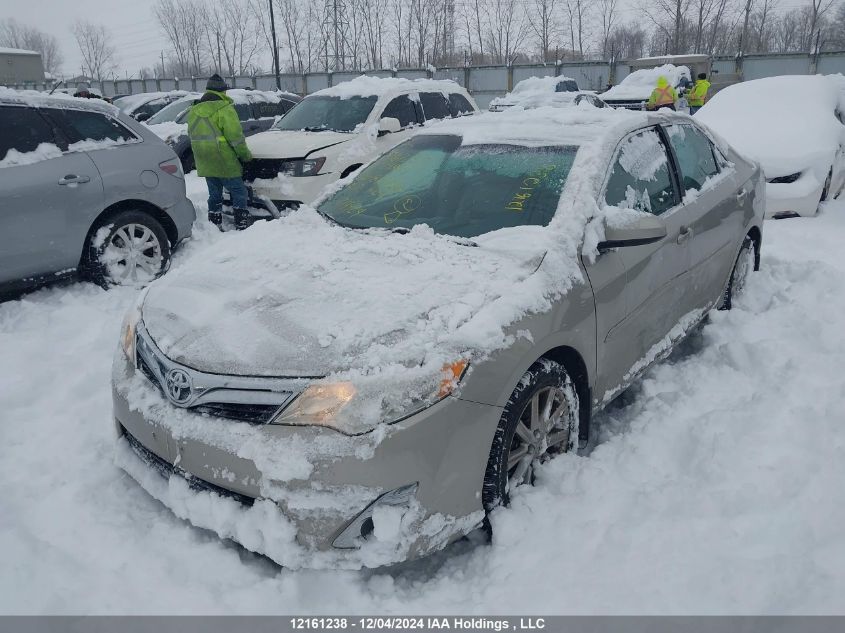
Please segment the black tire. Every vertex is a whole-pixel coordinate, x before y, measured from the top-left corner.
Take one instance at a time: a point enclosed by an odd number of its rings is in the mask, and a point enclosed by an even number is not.
[[[541,440],[533,453],[526,454],[525,460],[530,461],[530,472],[525,477],[525,483],[533,483],[535,464],[571,449],[578,437],[579,401],[576,388],[563,365],[547,359],[541,359],[532,365],[522,377],[504,409],[491,446],[482,489],[483,506],[488,513],[499,505],[509,506],[509,488],[510,478],[516,471],[507,466],[513,450],[519,450],[524,443],[517,433],[517,427],[527,414],[529,419],[532,400],[537,395],[542,406],[543,396],[550,388],[555,390],[553,405],[558,402],[561,408],[560,422],[556,426],[560,431]],[[554,436],[563,437],[559,443],[548,445]]]
[[[91,229],[85,246],[81,271],[84,277],[105,288],[118,285],[138,285],[151,281],[165,273],[170,265],[171,249],[167,234],[159,221],[146,212],[133,210],[119,212],[104,219]],[[149,247],[139,249],[139,257],[144,256],[144,262],[135,267],[135,273],[128,269],[129,261],[116,259],[119,255],[118,247],[124,242],[123,236],[130,234],[139,239],[145,238],[144,245]],[[125,278],[120,273],[121,269],[128,272]],[[145,270],[139,267],[143,265],[149,267]]]
[[[737,257],[721,303],[718,310],[730,310],[732,307],[732,302],[735,296],[741,293],[748,279],[748,275],[759,267],[758,261],[759,259],[756,242],[749,236],[747,235],[744,240]]]

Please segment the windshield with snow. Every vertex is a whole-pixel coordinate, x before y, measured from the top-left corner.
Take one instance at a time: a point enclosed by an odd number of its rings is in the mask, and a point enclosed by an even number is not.
[[[320,205],[319,211],[344,226],[355,228],[380,228],[406,230],[417,224],[426,224],[439,233],[469,238],[502,228],[524,225],[546,225],[554,215],[563,185],[570,171],[578,147],[572,146],[551,146],[535,147],[495,144],[461,146],[461,137],[451,135],[424,135],[412,139],[398,146],[367,167],[351,182]]]
[[[351,132],[359,125],[364,123],[372,110],[377,100],[377,96],[356,96],[344,99],[334,96],[310,96],[305,99],[295,106],[272,127],[278,130],[292,131],[297,130]]]

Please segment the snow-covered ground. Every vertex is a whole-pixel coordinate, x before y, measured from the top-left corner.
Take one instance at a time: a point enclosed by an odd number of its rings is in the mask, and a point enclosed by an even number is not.
[[[732,312],[713,314],[708,324],[597,419],[598,435],[589,454],[560,456],[541,469],[536,487],[518,490],[511,507],[493,513],[494,542],[469,539],[430,559],[376,572],[290,572],[176,518],[114,465],[109,376],[121,318],[137,292],[125,288],[107,292],[85,283],[49,288],[0,306],[0,613],[262,613],[266,612],[701,613],[845,613],[845,326],[845,262],[840,244],[845,237],[845,202],[830,203],[819,217],[766,223],[762,268]],[[174,256],[175,268],[200,250],[227,238],[200,222],[194,239]],[[203,181],[189,176],[189,194],[202,205]]]

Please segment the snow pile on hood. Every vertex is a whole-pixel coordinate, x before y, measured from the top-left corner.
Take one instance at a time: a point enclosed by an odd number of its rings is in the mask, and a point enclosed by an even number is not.
[[[359,96],[378,96],[409,91],[434,91],[449,92],[462,91],[457,83],[451,80],[412,79],[398,78],[386,78],[362,75],[354,79],[340,83],[338,85],[315,92],[315,95],[339,97],[343,99]]]
[[[671,86],[676,87],[683,77],[691,81],[691,75],[688,67],[671,64],[665,64],[654,68],[637,70],[624,78],[621,83],[600,95],[603,100],[648,99],[660,76],[665,76]]]
[[[555,76],[537,77],[535,76],[519,81],[513,89],[511,94],[524,94],[542,92],[544,93],[555,92],[558,84],[562,81],[574,81],[574,79],[563,76]]]
[[[824,174],[840,145],[845,143],[845,126],[836,119],[835,110],[845,111],[845,79],[842,75],[772,77],[735,84],[720,91],[695,116],[730,142],[737,150],[759,162],[768,178],[789,175],[820,163],[825,165]]]
[[[332,382],[349,381],[355,386],[361,408],[350,407],[348,428],[359,430],[434,397],[445,365],[459,359],[478,360],[513,343],[519,319],[546,310],[582,278],[578,260],[582,242],[589,257],[602,236],[602,219],[595,200],[607,157],[619,135],[618,126],[634,127],[646,118],[643,114],[577,108],[567,117],[562,110],[547,108],[536,111],[481,115],[430,127],[429,133],[462,133],[464,145],[495,142],[542,145],[558,142],[582,146],[563,191],[556,215],[548,227],[530,226],[508,228],[475,238],[478,247],[438,234],[422,224],[404,235],[380,230],[350,230],[331,224],[307,207],[278,221],[255,227],[196,257],[181,268],[152,284],[143,309],[144,324],[160,348],[171,359],[203,371],[226,374],[284,376],[325,376]]]

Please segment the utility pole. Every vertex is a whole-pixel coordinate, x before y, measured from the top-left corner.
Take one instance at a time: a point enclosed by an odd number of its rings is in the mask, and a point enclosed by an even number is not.
[[[269,4],[273,50],[273,58],[275,78],[277,89],[281,90],[278,49],[275,25],[273,0],[268,0]]]
[[[164,54],[162,49],[161,54],[161,76],[164,77],[166,72],[165,67]]]
[[[222,73],[221,46],[219,29],[214,33],[216,34],[217,50],[217,72]]]

